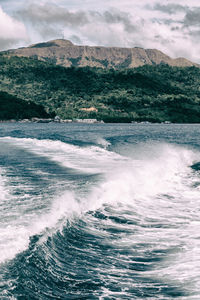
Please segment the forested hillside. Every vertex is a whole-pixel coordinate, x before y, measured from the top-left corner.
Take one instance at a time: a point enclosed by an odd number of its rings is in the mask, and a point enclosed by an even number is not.
[[[17,120],[22,119],[29,119],[34,117],[41,118],[46,118],[50,117],[41,105],[38,105],[30,101],[25,101],[9,94],[10,93],[2,92],[0,90],[0,120],[9,120],[13,119]]]
[[[91,68],[87,67],[83,68],[67,68],[28,58],[13,57],[9,58],[0,54],[0,90],[7,92],[24,100],[28,101],[32,101],[37,104],[44,106],[47,113],[54,113],[65,119],[82,118],[95,118],[109,122],[119,122],[142,121],[161,122],[166,121],[186,123],[200,122],[200,69],[195,67],[172,67],[163,64],[155,66],[146,65],[138,68],[120,70]]]

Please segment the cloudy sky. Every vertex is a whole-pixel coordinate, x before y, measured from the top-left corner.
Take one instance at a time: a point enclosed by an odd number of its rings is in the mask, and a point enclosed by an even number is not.
[[[152,0],[102,0],[101,1],[91,0],[0,0],[0,50],[24,46],[43,41],[59,38],[63,38],[71,40],[74,44],[83,45],[115,46],[122,47],[133,47],[137,46],[145,48],[155,48],[160,50],[173,57],[178,57],[182,56],[196,62],[200,63],[200,0]]]

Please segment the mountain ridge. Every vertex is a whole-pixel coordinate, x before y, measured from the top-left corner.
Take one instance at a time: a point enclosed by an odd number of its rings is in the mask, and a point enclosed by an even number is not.
[[[132,48],[109,47],[97,46],[84,46],[74,45],[71,41],[62,39],[51,40],[51,41],[34,44],[26,47],[4,51],[3,52],[7,57],[14,56],[35,58],[42,61],[47,61],[54,64],[69,67],[73,66],[78,67],[87,67],[112,68],[116,69],[135,68],[145,65],[152,65],[167,64],[170,66],[186,67],[193,66],[200,67],[200,65],[192,62],[182,57],[176,58],[174,59],[157,49],[146,49],[138,47]]]

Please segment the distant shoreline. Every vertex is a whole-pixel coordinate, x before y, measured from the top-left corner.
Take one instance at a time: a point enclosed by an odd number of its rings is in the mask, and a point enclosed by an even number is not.
[[[31,120],[29,119],[15,120],[11,119],[13,120],[0,120],[0,124],[10,123],[11,124],[16,124],[14,123],[21,124],[67,124],[85,124],[90,125],[95,124],[119,124],[146,125],[192,125],[196,124],[197,125],[199,124],[200,126],[200,123],[185,123],[187,122],[181,123],[182,122],[173,123],[168,121],[162,122],[155,122],[143,121],[139,122],[135,121],[129,122],[108,122],[93,120],[89,121],[86,119],[80,120],[82,119],[74,120],[62,120],[46,119]]]

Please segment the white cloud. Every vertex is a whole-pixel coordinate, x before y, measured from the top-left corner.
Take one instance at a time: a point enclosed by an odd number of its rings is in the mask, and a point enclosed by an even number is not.
[[[0,5],[0,29],[1,27],[0,34],[0,46],[1,50],[5,49],[10,46],[17,43],[21,40],[27,40],[27,33],[24,24],[11,17],[4,12]]]

